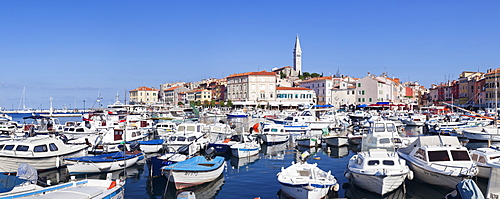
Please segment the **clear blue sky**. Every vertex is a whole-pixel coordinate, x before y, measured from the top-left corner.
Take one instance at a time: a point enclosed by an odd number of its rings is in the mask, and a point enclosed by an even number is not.
[[[485,71],[489,68],[500,68],[500,1],[496,0],[437,0],[410,1],[402,0],[326,0],[304,1],[279,0],[251,1],[100,1],[66,1],[0,1],[0,106],[10,109],[19,107],[24,86],[26,90],[26,107],[48,109],[51,96],[55,108],[70,107],[82,107],[85,99],[87,108],[92,106],[100,92],[104,106],[113,102],[117,93],[122,101],[125,92],[141,86],[156,87],[165,82],[196,81],[207,78],[220,78],[236,73],[264,70],[291,65],[295,35],[299,34],[303,52],[303,71],[322,73],[326,75],[335,74],[338,69],[343,75],[363,78],[368,72],[379,75],[385,71],[390,76],[398,77],[403,81],[417,81],[426,86],[457,78],[462,71]]]

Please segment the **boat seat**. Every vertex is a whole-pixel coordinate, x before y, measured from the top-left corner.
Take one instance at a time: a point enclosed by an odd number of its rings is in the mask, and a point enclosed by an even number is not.
[[[105,188],[89,187],[83,186],[79,186],[77,187],[73,187],[66,189],[41,195],[30,197],[27,198],[51,199],[83,199],[92,198],[100,194],[102,194]]]
[[[310,172],[307,170],[298,170],[300,171],[296,171],[298,172],[300,176],[306,176],[306,177],[310,176]]]

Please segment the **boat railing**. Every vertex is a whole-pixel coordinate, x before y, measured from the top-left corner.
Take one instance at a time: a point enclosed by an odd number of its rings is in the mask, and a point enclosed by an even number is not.
[[[474,173],[473,169],[476,167],[474,165],[470,168],[462,166],[458,166],[446,165],[435,163],[431,163],[429,166],[433,168],[441,170],[447,172],[451,172],[450,175],[460,175],[458,174],[465,175],[470,175]]]

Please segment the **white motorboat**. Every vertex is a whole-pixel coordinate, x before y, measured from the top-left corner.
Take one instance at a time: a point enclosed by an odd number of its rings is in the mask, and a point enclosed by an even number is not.
[[[412,126],[422,126],[424,125],[426,121],[426,117],[425,115],[417,114],[412,114],[407,118],[401,119],[401,122],[407,125]]]
[[[334,131],[329,131],[322,135],[322,138],[326,144],[330,146],[334,146],[338,147],[348,145],[349,143],[349,138],[346,133],[342,132]]]
[[[275,124],[265,124],[260,135],[261,138],[263,142],[272,144],[275,143],[279,143],[288,141],[290,137],[289,133],[285,131],[285,127],[283,125]]]
[[[77,157],[86,155],[87,145],[66,145],[63,140],[56,137],[30,137],[26,138],[8,140],[0,143],[0,172],[5,173],[15,173],[20,163],[26,163],[32,166],[38,170],[46,170],[58,168],[64,166],[63,159],[65,157]]]
[[[363,188],[381,195],[391,192],[403,184],[406,178],[412,179],[412,175],[408,167],[405,160],[399,158],[396,152],[390,152],[385,149],[370,149],[366,152],[360,152],[350,158],[345,175],[353,183]]]
[[[322,198],[326,196],[330,190],[338,191],[339,187],[338,183],[336,179],[330,172],[332,171],[326,172],[317,167],[317,163],[311,164],[305,162],[304,158],[301,162],[297,163],[292,163],[292,165],[286,168],[286,169],[282,167],[281,172],[277,173],[277,178],[281,186],[281,190],[287,195],[293,198],[302,198],[306,199],[311,198],[317,199]],[[303,157],[308,155],[302,154]]]
[[[371,124],[369,133],[365,134],[362,140],[362,150],[350,158],[347,169],[344,176],[349,179],[352,183],[372,192],[382,195],[389,193],[401,186],[407,178],[412,179],[412,174],[404,159],[401,159],[395,151],[395,144],[392,140],[397,132],[393,121],[376,121]]]
[[[480,177],[485,178],[489,178],[492,168],[500,168],[500,150],[497,148],[478,148],[470,151],[471,157],[473,161],[477,164],[478,168],[478,172],[477,176]]]
[[[462,134],[468,139],[474,140],[491,141],[500,141],[500,128],[496,125],[489,125],[487,126],[486,126],[470,128],[462,130]]]
[[[170,151],[177,151],[181,147],[187,145],[193,146],[194,152],[196,152],[205,147],[209,143],[209,139],[207,137],[207,133],[203,131],[206,125],[202,123],[194,122],[185,122],[178,125],[178,130],[166,140],[167,149]]]
[[[157,132],[157,135],[163,137],[167,137],[175,132],[177,128],[177,124],[171,121],[165,121],[155,124],[154,126]]]
[[[137,127],[124,127],[122,128],[110,128],[105,130],[101,130],[101,134],[95,138],[95,141],[93,141],[92,147],[88,149],[90,153],[100,154],[101,153],[109,153],[121,151],[119,145],[123,142],[128,142],[145,140],[149,136],[149,131],[145,130],[138,129]]]
[[[407,147],[398,149],[398,154],[407,161],[407,163],[417,179],[427,183],[453,189],[460,182],[464,179],[470,178],[476,175],[478,171],[476,164],[471,159],[467,148],[461,145],[457,137],[453,136],[421,136]]]
[[[409,139],[403,139],[399,134],[397,130],[396,125],[394,121],[384,120],[380,120],[378,121],[370,122],[370,126],[367,133],[363,135],[363,143],[363,147],[374,148],[381,148],[388,149],[404,147],[410,143]]]
[[[259,152],[261,148],[258,142],[254,139],[248,139],[248,136],[241,136],[243,137],[243,141],[239,143],[235,144],[230,147],[232,155],[236,157],[241,158],[257,155]]]

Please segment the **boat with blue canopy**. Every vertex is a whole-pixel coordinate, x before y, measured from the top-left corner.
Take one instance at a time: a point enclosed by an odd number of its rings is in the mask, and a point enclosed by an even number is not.
[[[85,156],[81,157],[65,158],[64,160],[67,165],[68,172],[71,174],[81,174],[92,173],[109,172],[118,170],[123,169],[129,167],[133,165],[138,161],[143,159],[144,157],[143,153],[139,151],[135,151],[131,152],[127,151],[118,152],[93,156]]]
[[[202,156],[196,156],[188,159],[184,161],[178,162],[161,168],[163,174],[169,181],[173,181],[177,189],[181,189],[202,184],[213,181],[219,177],[222,173],[226,164],[224,158],[225,157],[217,156],[213,158],[211,157],[216,151],[211,148],[213,152],[212,153],[206,152],[212,155]]]

